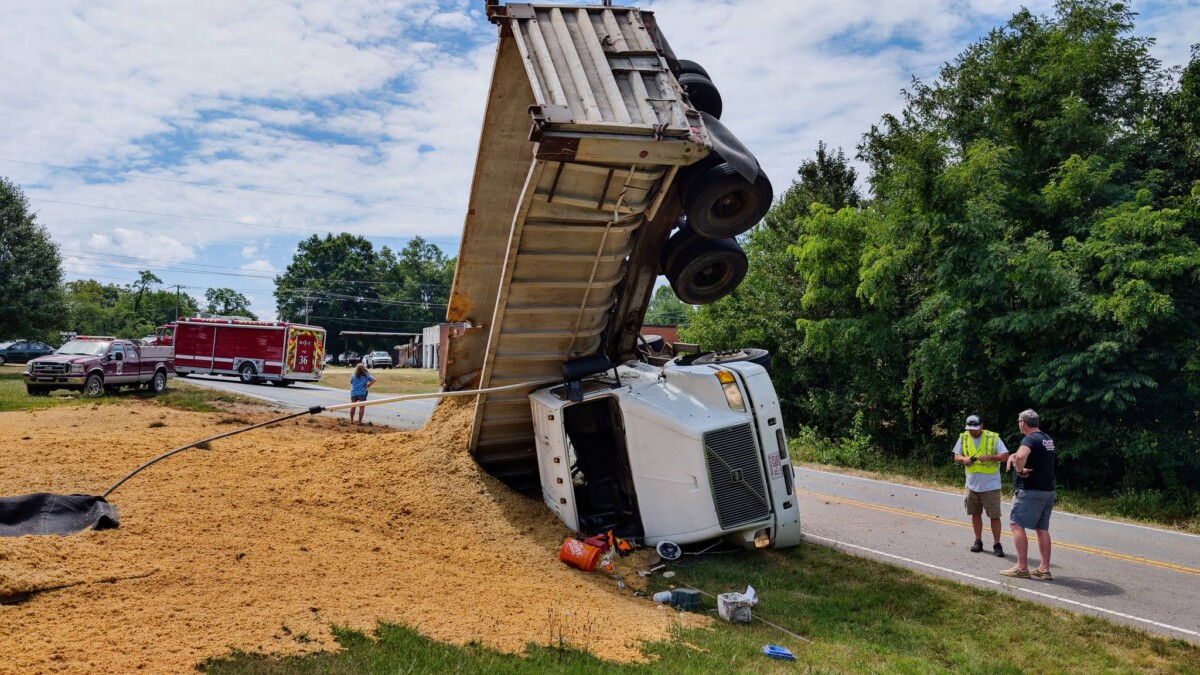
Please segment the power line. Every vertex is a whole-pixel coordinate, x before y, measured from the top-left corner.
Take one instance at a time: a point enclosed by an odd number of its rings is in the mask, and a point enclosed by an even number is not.
[[[180,184],[213,189],[245,191],[288,196],[345,201],[357,203],[400,206],[408,208],[419,208],[445,211],[464,212],[468,209],[453,207],[444,207],[379,200],[374,200],[336,195],[304,193],[208,183],[146,176],[111,170],[83,167],[76,167],[18,160],[6,158],[0,158],[4,162],[79,172],[88,172],[119,176],[123,178]]]
[[[243,268],[201,263],[191,263],[179,261],[165,261],[159,258],[146,258],[135,256],[126,256],[119,253],[107,253],[69,249],[60,246],[59,250],[73,254],[67,257],[90,259],[103,262],[122,262],[120,261],[110,261],[106,258],[119,258],[134,261],[183,265],[194,265],[194,267],[206,267],[218,269],[229,269],[241,271],[248,271]],[[338,283],[359,283],[370,286],[384,285],[403,286],[404,281],[361,281],[350,279],[335,280]],[[309,276],[305,277],[296,277],[295,281],[316,281],[329,282],[328,277]],[[421,283],[418,288],[436,288],[441,289],[450,288],[444,283]],[[193,271],[198,274],[204,274],[203,270],[182,269],[171,269],[165,271]],[[257,276],[253,279],[275,279],[275,276]],[[92,256],[107,256],[103,258],[90,257]]]
[[[256,227],[304,232],[333,234],[329,228],[317,229],[264,224],[205,217],[163,213],[96,205],[75,203],[48,199],[37,197],[26,197],[32,201],[127,213],[181,219]],[[360,236],[379,239],[389,239],[409,241],[421,235],[403,237],[384,235],[365,234]],[[422,237],[428,241],[454,239],[449,237]]]

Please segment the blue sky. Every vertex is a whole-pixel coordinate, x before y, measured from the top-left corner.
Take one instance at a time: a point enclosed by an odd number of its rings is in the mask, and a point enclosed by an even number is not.
[[[67,277],[126,283],[144,268],[201,299],[207,287],[233,287],[248,296],[259,316],[274,317],[271,277],[286,267],[300,240],[314,233],[351,232],[396,249],[419,234],[453,255],[458,246],[497,34],[483,16],[484,0],[349,0],[335,4],[280,0],[187,2],[59,0],[53,3],[11,3],[1,25],[0,172],[20,185],[63,252]],[[713,0],[665,0],[636,4],[653,11],[677,54],[704,64],[727,102],[723,119],[756,154],[780,193],[820,139],[850,152],[871,123],[902,106],[899,92],[915,76],[932,80],[940,66],[1019,7],[995,0]],[[1185,63],[1200,17],[1200,0],[1132,2],[1141,14],[1138,32],[1158,38],[1154,53],[1168,65]],[[1048,12],[1051,2],[1024,3],[1036,12]]]

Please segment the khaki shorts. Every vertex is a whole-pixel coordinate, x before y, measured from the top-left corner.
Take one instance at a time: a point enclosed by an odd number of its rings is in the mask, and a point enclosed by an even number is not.
[[[1001,518],[1001,493],[1000,489],[983,492],[975,492],[968,489],[965,496],[964,503],[968,515],[978,515],[986,511],[988,518]]]

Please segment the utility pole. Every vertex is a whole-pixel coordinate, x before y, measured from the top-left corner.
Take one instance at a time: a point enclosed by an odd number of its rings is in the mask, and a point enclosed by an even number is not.
[[[182,286],[179,284],[175,284],[174,287],[176,290],[176,306],[175,317],[176,321],[179,317],[180,311],[180,290]]]
[[[305,315],[305,324],[308,324],[309,322],[310,305],[311,295],[310,296],[306,290],[304,309]]]

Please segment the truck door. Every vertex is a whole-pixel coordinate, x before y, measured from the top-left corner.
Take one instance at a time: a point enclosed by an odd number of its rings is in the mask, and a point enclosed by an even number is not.
[[[139,382],[145,379],[145,365],[142,361],[139,346],[131,344],[126,346],[125,353],[125,364],[124,368],[126,375],[130,377],[129,382]]]
[[[104,379],[106,383],[111,383],[115,384],[127,381],[128,377],[126,370],[124,346],[119,343],[115,343],[110,346],[108,354],[104,364]]]

